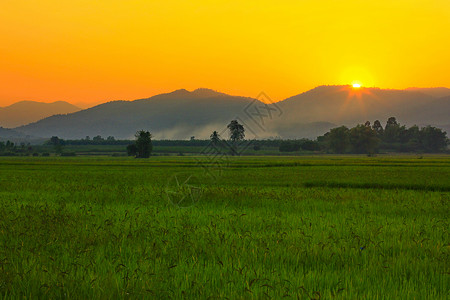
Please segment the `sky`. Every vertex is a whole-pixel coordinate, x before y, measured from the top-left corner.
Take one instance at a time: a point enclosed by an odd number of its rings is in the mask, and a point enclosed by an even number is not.
[[[61,100],[84,106],[92,105],[111,100],[132,100],[180,89],[209,88],[234,95],[254,97],[264,90],[275,102],[321,85],[358,84],[371,87],[393,88],[450,86],[450,0],[310,0],[247,1],[237,0],[163,0],[159,1],[145,0],[0,0],[0,107],[22,100],[49,102]]]

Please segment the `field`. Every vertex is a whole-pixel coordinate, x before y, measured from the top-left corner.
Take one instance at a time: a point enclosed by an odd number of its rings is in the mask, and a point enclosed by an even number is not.
[[[381,156],[372,158],[359,156],[271,157],[235,157],[220,161],[191,157],[160,157],[138,160],[125,157],[22,157],[0,158],[0,289],[2,298],[189,298],[214,298],[375,299],[448,299],[450,282],[450,237],[449,233],[450,199],[450,156]]]

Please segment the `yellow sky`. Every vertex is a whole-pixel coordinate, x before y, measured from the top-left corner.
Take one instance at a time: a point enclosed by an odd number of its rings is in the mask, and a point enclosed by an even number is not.
[[[134,99],[182,88],[191,90],[202,86],[231,94],[255,97],[263,90],[277,101],[323,84],[348,84],[358,81],[363,85],[390,88],[450,86],[450,0],[326,0],[296,1],[174,0],[0,0],[0,107],[20,100],[57,101],[96,103],[118,99]]]

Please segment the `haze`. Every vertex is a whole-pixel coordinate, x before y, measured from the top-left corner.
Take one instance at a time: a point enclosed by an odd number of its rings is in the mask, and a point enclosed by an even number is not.
[[[263,89],[277,101],[322,84],[359,84],[387,88],[450,86],[450,37],[450,2],[446,0],[424,1],[409,0],[351,1],[187,1],[115,1],[111,0],[79,1],[44,0],[40,1],[2,0],[0,6],[0,107],[22,100],[34,100],[48,102],[62,100],[83,106],[116,99],[128,100],[146,97],[180,88],[192,89],[206,87],[235,95],[254,97]]]

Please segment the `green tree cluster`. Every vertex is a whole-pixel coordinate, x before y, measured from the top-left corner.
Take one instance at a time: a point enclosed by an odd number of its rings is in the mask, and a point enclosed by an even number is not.
[[[363,125],[359,125],[350,129],[344,126],[334,128],[324,135],[318,138],[318,140],[324,150],[335,153],[361,153],[374,154],[381,150],[385,151],[404,152],[439,152],[446,151],[448,140],[445,132],[438,128],[430,126],[420,128],[415,125],[409,128],[398,123],[395,117],[390,117],[387,121],[385,127],[383,128],[380,121],[376,120],[372,126],[368,121]]]
[[[134,143],[127,146],[127,152],[129,156],[134,156],[137,158],[149,158],[151,153],[153,149],[152,140],[151,141],[152,136],[150,132],[149,131],[139,130],[135,135],[136,139]]]

